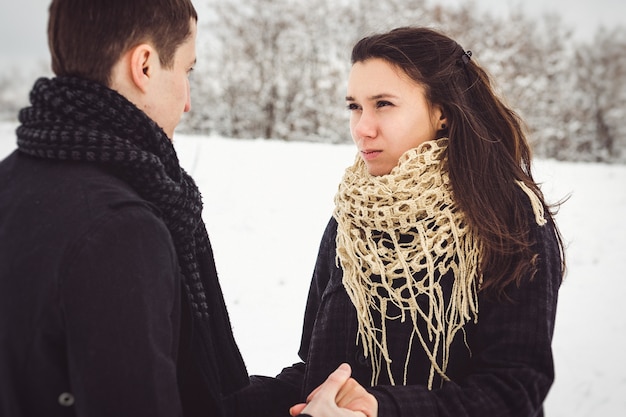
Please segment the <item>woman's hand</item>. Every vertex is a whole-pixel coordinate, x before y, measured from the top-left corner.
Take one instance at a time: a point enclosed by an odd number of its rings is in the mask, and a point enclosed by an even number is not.
[[[355,380],[350,378],[351,370],[349,364],[342,364],[332,373],[329,376],[325,382],[314,390],[307,398],[307,403],[294,405],[290,410],[292,417],[302,413],[310,414],[314,417],[364,417],[377,417],[378,404],[374,396],[369,393]]]

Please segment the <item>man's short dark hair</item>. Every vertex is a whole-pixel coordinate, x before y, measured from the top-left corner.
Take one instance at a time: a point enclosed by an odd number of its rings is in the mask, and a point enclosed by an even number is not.
[[[157,50],[162,65],[169,69],[173,64],[175,52],[191,33],[190,19],[197,20],[197,13],[190,0],[53,0],[49,10],[48,39],[52,62],[52,69],[57,76],[77,76],[109,85],[111,71],[114,65],[125,52],[141,43],[149,43]]]

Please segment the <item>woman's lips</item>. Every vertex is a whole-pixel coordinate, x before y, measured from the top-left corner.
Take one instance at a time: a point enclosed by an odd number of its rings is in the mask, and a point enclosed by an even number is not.
[[[364,150],[362,151],[361,152],[362,158],[366,161],[368,161],[374,159],[383,152],[379,150]]]

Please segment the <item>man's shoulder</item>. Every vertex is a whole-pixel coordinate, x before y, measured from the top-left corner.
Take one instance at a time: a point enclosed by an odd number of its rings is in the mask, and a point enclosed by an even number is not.
[[[119,210],[131,207],[139,208],[160,218],[159,209],[141,197],[139,193],[123,180],[97,165],[88,163],[48,161],[15,153],[3,161],[0,171],[0,193],[10,205],[19,206],[28,213],[39,216],[64,217],[69,216],[76,221],[92,219],[99,216],[104,212]]]

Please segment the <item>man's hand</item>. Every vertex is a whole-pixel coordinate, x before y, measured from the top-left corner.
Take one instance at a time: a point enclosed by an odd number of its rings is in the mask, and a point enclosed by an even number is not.
[[[314,390],[307,398],[307,404],[298,404],[293,406],[290,410],[291,415],[295,416],[301,413],[306,413],[316,417],[377,417],[377,411],[378,405],[374,396],[369,393],[355,380],[350,378],[351,370],[348,364],[342,364],[332,373],[329,376],[325,382]]]

